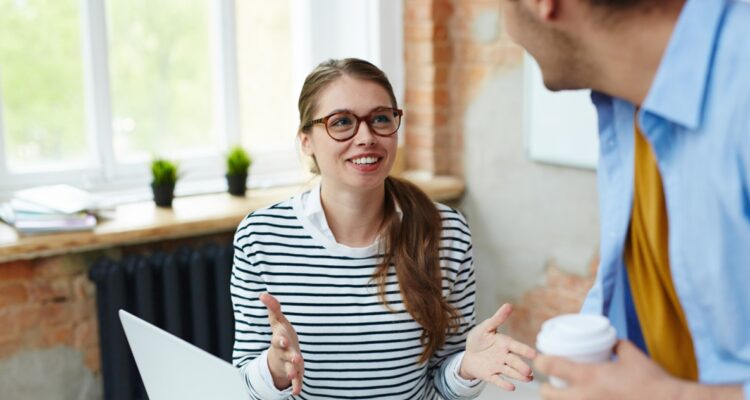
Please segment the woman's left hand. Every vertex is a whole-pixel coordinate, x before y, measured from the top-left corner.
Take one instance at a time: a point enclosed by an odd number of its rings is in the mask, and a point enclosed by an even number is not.
[[[520,381],[527,382],[533,380],[532,369],[521,358],[532,359],[536,356],[536,351],[529,346],[497,332],[498,328],[505,322],[512,312],[512,306],[506,303],[491,317],[473,328],[469,333],[466,344],[466,351],[460,368],[459,375],[466,380],[479,379],[492,383],[503,389],[510,391],[514,391],[516,386],[500,377],[503,376]]]

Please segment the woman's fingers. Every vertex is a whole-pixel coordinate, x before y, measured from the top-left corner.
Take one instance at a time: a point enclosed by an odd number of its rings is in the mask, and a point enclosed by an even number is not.
[[[514,371],[521,377],[527,377],[531,375],[532,371],[531,367],[524,362],[521,358],[514,354],[510,353],[505,357],[504,364],[505,366]],[[512,376],[515,380],[519,378]],[[528,380],[526,379],[520,379],[523,380]]]
[[[262,303],[266,306],[268,313],[269,322],[272,327],[277,324],[282,323],[288,323],[288,321],[284,315],[281,310],[281,305],[275,297],[268,293],[262,293],[259,298]]]
[[[487,380],[491,383],[507,391],[514,391],[515,389],[515,385],[501,378],[499,374],[497,375],[493,375]]]
[[[509,344],[508,348],[511,352],[528,359],[532,359],[536,357],[537,353],[533,348],[523,343],[519,342],[515,340],[511,340],[510,344]]]
[[[501,374],[510,378],[518,381],[527,382],[531,380],[531,378],[529,375],[525,375],[507,365],[503,365],[500,370]]]
[[[294,328],[281,311],[281,305],[275,297],[268,293],[264,293],[260,295],[260,301],[266,306],[270,325],[273,331],[273,335],[271,341],[271,346],[278,349],[276,359],[280,362],[277,368],[282,368],[287,379],[291,380],[292,384],[292,391],[294,395],[300,394],[302,386],[302,379],[304,368],[304,364]]]
[[[299,395],[301,392],[302,381],[301,378],[296,378],[292,379],[292,394],[295,395]]]
[[[292,393],[296,395],[300,394],[302,385],[302,380],[304,372],[304,368],[302,356],[298,353],[291,358],[291,362],[287,364],[288,376],[292,383]]]
[[[492,333],[496,332],[499,327],[504,323],[511,314],[513,310],[511,304],[505,303],[499,308],[493,316],[483,322],[483,329],[485,332]]]

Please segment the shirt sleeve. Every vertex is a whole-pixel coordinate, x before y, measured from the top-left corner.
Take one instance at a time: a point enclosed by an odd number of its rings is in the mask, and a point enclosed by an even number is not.
[[[476,324],[475,300],[476,294],[476,284],[473,263],[473,256],[471,238],[468,225],[462,215],[456,211],[456,215],[447,219],[454,220],[449,230],[445,230],[444,222],[444,238],[447,232],[451,232],[447,243],[444,239],[441,244],[441,266],[446,269],[443,260],[452,259],[458,260],[459,267],[452,279],[447,298],[450,304],[457,309],[462,318],[458,331],[447,337],[445,346],[437,351],[430,361],[430,368],[434,376],[433,381],[435,388],[445,400],[466,400],[476,398],[484,388],[485,383],[479,380],[468,381],[461,378],[458,373],[464,354],[467,334]]]
[[[259,268],[253,264],[251,253],[253,247],[251,229],[246,225],[247,218],[237,230],[234,240],[234,255],[230,289],[235,321],[235,338],[233,352],[233,364],[240,369],[250,400],[280,400],[289,398],[292,389],[281,391],[275,388],[268,366],[267,357],[267,352],[272,334],[265,307],[259,300],[259,294],[268,291]]]

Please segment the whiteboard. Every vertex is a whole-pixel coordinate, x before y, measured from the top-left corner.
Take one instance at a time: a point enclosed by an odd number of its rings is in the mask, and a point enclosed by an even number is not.
[[[596,110],[590,98],[590,90],[551,92],[544,86],[540,69],[532,57],[526,53],[524,60],[524,133],[526,152],[529,158],[535,161],[588,169],[596,169],[598,157],[598,131]]]

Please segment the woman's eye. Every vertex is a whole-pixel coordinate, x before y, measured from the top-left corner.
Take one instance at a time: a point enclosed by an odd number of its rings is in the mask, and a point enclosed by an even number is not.
[[[379,124],[383,124],[390,123],[391,119],[392,118],[389,118],[388,114],[378,114],[372,117],[372,123]]]
[[[341,117],[337,117],[332,120],[329,124],[331,126],[336,127],[340,127],[351,126],[352,124],[352,118],[351,118],[347,116],[343,116]]]

